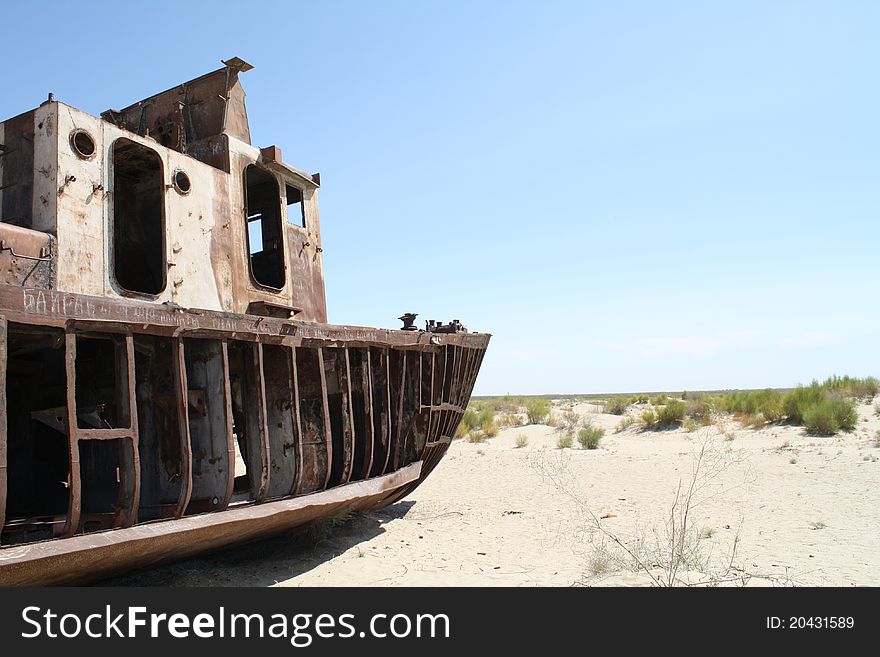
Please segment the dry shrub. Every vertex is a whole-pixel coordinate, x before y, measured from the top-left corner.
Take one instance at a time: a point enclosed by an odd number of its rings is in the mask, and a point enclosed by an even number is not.
[[[617,424],[614,430],[614,433],[620,433],[628,429],[637,423],[636,417],[632,416],[626,416]]]
[[[623,397],[615,397],[605,401],[605,411],[610,414],[619,415],[623,415],[627,410],[630,404],[630,400]]]
[[[580,422],[580,416],[572,409],[567,409],[562,412],[559,417],[556,426],[557,430],[566,433],[574,433]]]
[[[494,437],[498,435],[499,429],[496,423],[491,419],[485,419],[481,425],[480,430],[484,433],[486,437]]]
[[[551,403],[548,399],[542,398],[530,398],[526,405],[526,414],[530,424],[540,424],[546,421],[551,411]]]
[[[600,440],[604,435],[604,429],[594,426],[590,422],[577,433],[577,439],[582,448],[592,450],[598,448]]]
[[[745,585],[752,579],[760,579],[775,584],[796,584],[789,572],[782,575],[752,572],[737,565],[737,552],[740,540],[738,530],[734,537],[728,554],[723,559],[714,556],[712,543],[706,540],[715,532],[697,521],[695,510],[704,502],[725,493],[720,478],[731,466],[741,463],[744,456],[724,446],[707,430],[693,451],[691,473],[679,480],[668,512],[662,524],[637,527],[633,536],[628,538],[619,535],[606,524],[580,495],[583,488],[573,481],[566,458],[550,458],[537,452],[533,464],[540,474],[573,502],[582,515],[584,523],[583,535],[592,549],[587,566],[590,575],[600,575],[615,569],[626,569],[645,574],[655,586],[716,586],[726,583]]]
[[[501,428],[506,428],[516,427],[522,425],[522,421],[518,413],[504,413],[498,418],[497,422]]]
[[[657,424],[657,417],[653,409],[647,408],[641,414],[639,418],[639,423],[643,430],[649,430],[654,428]]]
[[[481,443],[485,442],[486,437],[484,433],[480,430],[476,430],[468,433],[466,439],[468,443]]]
[[[657,415],[657,424],[664,427],[669,427],[680,423],[684,420],[686,412],[686,405],[683,401],[669,399],[666,404],[658,408]]]

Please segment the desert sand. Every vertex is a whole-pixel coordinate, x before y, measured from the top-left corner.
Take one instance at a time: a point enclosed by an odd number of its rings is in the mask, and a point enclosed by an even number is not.
[[[880,421],[871,404],[860,404],[858,430],[828,438],[807,435],[801,427],[772,425],[758,430],[743,428],[728,418],[713,426],[689,433],[682,429],[644,433],[634,427],[614,434],[621,417],[602,413],[600,404],[557,402],[553,412],[569,408],[607,430],[597,450],[557,449],[558,432],[550,425],[510,427],[480,444],[456,439],[439,467],[413,495],[382,511],[354,516],[332,527],[304,531],[121,577],[105,582],[118,585],[437,586],[497,586],[656,585],[671,552],[665,537],[677,488],[691,482],[696,453],[705,444],[709,451],[699,476],[708,474],[688,513],[690,546],[696,559],[681,565],[676,583],[740,585],[880,585],[880,504],[880,449],[874,444]],[[632,547],[634,539],[643,539],[642,568],[613,543],[612,535]],[[519,435],[528,437],[527,447],[514,447]]]

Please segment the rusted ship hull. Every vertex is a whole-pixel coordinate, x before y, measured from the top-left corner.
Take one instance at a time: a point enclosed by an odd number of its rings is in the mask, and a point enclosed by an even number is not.
[[[280,532],[345,508],[356,510],[385,506],[408,494],[429,474],[445,453],[469,399],[489,338],[487,334],[383,330],[241,315],[0,284],[0,586],[82,581]]]
[[[67,539],[7,547],[0,551],[0,578],[5,586],[44,585],[82,583],[135,568],[155,565],[188,557],[234,544],[270,537],[311,521],[327,517],[337,513],[365,510],[384,506],[402,490],[420,481],[421,462],[417,462],[389,474],[363,481],[354,482],[304,496],[228,509],[220,513],[206,513],[169,521],[150,523],[112,531],[78,535]]]
[[[125,107],[93,116],[50,97],[33,110],[0,122],[0,584],[67,583],[278,532],[347,506],[358,510],[387,504],[407,494],[431,471],[447,449],[471,393],[490,336],[470,333],[456,320],[415,330],[413,313],[404,314],[404,331],[328,325],[318,193],[321,178],[285,163],[280,147],[252,145],[240,75],[254,67],[233,57],[219,69]]]

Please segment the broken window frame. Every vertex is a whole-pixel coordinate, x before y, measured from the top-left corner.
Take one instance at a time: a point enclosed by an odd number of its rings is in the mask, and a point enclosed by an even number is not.
[[[284,187],[284,201],[286,225],[307,233],[308,227],[308,222],[306,210],[306,203],[305,190],[299,186],[295,184],[290,180],[282,180]],[[299,192],[300,198],[299,204],[300,210],[300,215],[298,221],[291,220],[290,213],[290,205],[288,191],[291,188]]]
[[[281,189],[283,182],[275,174],[254,162],[245,165],[242,171],[242,205],[243,227],[245,239],[245,255],[247,259],[248,271],[251,283],[257,288],[277,294],[285,289],[288,283],[289,271],[288,273],[286,232],[284,228],[286,213],[286,192],[283,198]],[[254,272],[253,261],[253,255],[250,242],[250,211],[248,197],[248,171],[252,167],[274,180],[276,188],[277,212],[279,225],[280,253],[283,280],[280,286],[276,287],[258,280]],[[256,253],[265,252],[265,243],[263,243],[263,250]]]

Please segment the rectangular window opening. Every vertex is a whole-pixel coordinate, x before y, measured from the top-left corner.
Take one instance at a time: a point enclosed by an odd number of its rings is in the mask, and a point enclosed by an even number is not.
[[[164,203],[165,191],[162,160],[156,152],[135,142],[125,139],[119,139],[113,144],[112,155],[113,177],[112,260],[114,276],[118,285],[128,291],[152,295],[158,294],[165,288],[166,276]]]
[[[247,227],[248,253],[252,276],[257,284],[276,289],[284,288],[285,281],[285,256],[283,245],[279,185],[274,176],[254,165],[249,165],[245,171],[245,214]]]
[[[306,223],[302,191],[297,188],[290,185],[285,185],[286,193],[288,216],[288,222],[293,225],[305,228]]]

